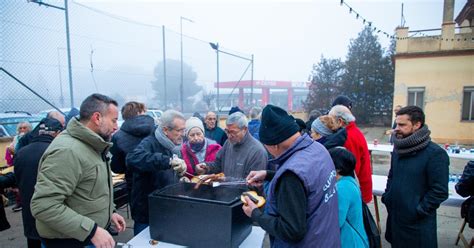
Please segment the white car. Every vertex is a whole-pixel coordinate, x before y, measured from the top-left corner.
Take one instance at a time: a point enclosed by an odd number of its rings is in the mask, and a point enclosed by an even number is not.
[[[155,119],[155,124],[158,125],[161,123],[160,119],[163,113],[163,111],[155,109],[148,109],[146,112],[147,116],[148,115]]]
[[[57,111],[57,109],[49,109],[47,110],[43,110],[38,113],[39,116],[46,117],[49,112],[53,111]],[[71,109],[72,108],[60,108],[61,112],[63,112],[66,117],[69,113]]]
[[[18,123],[26,121],[30,122],[33,128],[39,123],[42,118],[42,117],[29,114],[30,113],[22,112],[8,112],[4,113],[0,113],[0,138],[3,137],[12,137],[16,135],[17,135],[16,130]]]

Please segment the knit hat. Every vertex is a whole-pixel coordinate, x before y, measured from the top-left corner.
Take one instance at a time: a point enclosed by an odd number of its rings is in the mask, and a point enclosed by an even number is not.
[[[262,110],[261,121],[261,125],[259,130],[259,134],[260,140],[263,144],[270,145],[275,145],[280,143],[284,141],[299,131],[299,127],[296,123],[294,117],[288,114],[286,111],[279,107],[272,105],[268,105]]]
[[[301,119],[299,118],[295,118],[295,121],[298,126],[299,126],[299,130],[300,132],[304,130],[306,130],[307,127],[305,122]]]
[[[321,122],[320,118],[316,118],[313,122],[311,126],[311,130],[312,129],[319,134],[324,137],[327,136],[331,135],[333,133],[325,124]]]
[[[186,135],[187,137],[189,132],[192,128],[197,127],[204,133],[204,127],[203,123],[199,118],[195,117],[191,117],[186,121],[185,125],[186,131]]]
[[[352,100],[348,97],[344,95],[338,95],[334,101],[333,100],[332,107],[333,107],[337,105],[342,105],[350,109],[352,108]]]
[[[240,112],[244,114],[246,114],[237,106],[235,106],[231,108],[228,114],[229,116],[234,113],[236,112]]]

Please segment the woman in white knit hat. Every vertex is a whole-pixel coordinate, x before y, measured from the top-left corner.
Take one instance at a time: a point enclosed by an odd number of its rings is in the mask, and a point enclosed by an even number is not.
[[[205,162],[212,162],[215,160],[217,152],[221,149],[221,146],[214,141],[204,137],[204,127],[203,123],[199,118],[195,117],[190,117],[186,122],[185,126],[186,128],[185,134],[187,139],[187,141],[183,143],[181,150],[182,156],[186,163],[187,167],[187,172],[190,173],[185,175],[189,178],[193,177],[190,175],[196,175],[195,166],[200,163]]]

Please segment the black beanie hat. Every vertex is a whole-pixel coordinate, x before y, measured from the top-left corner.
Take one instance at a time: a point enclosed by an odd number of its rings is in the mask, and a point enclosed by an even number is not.
[[[294,117],[288,114],[286,111],[279,107],[272,105],[267,105],[263,110],[261,116],[261,123],[260,127],[259,132],[260,141],[264,144],[269,145],[275,145],[280,143],[284,141],[299,131],[299,127],[295,121]]]
[[[342,105],[350,109],[352,108],[352,100],[348,97],[344,95],[338,95],[334,101],[333,100],[332,107],[333,107],[337,105]]]
[[[306,123],[301,119],[299,118],[295,118],[295,121],[299,127],[299,130],[300,132],[307,129]]]
[[[232,106],[228,114],[229,115],[230,115],[236,112],[240,112],[244,114],[245,114],[238,106],[234,106],[233,108]]]

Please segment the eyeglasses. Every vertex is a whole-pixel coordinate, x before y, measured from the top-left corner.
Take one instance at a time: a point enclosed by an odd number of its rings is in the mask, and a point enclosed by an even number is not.
[[[179,133],[184,133],[185,132],[185,128],[180,129],[176,129],[171,127],[168,127],[169,129],[175,131]]]
[[[240,130],[234,130],[224,129],[225,133],[229,135],[236,135],[240,132],[242,131]]]

